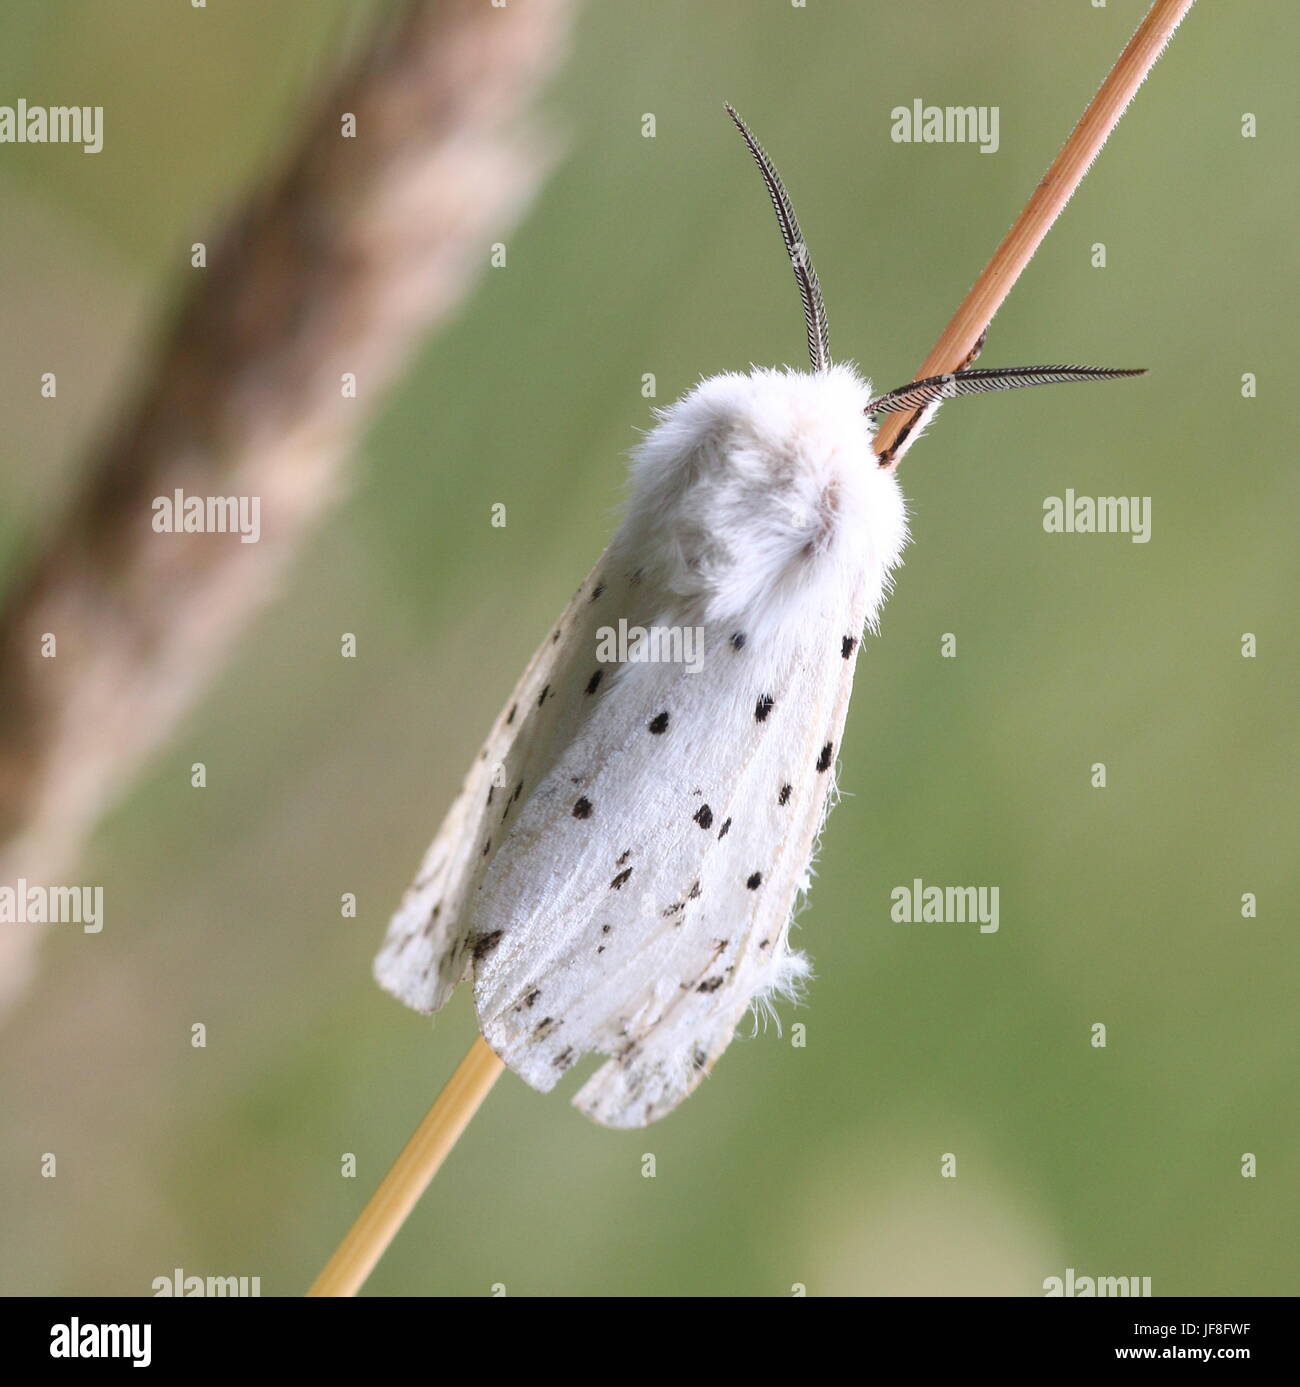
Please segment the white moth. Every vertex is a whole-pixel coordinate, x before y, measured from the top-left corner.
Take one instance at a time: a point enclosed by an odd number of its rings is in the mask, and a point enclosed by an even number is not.
[[[773,167],[735,111],[727,108],[764,174],[803,299],[813,371],[759,369],[707,378],[659,416],[632,459],[630,500],[620,529],[530,663],[492,730],[391,923],[374,968],[380,985],[421,1013],[440,1009],[463,976],[472,975],[479,1024],[488,1044],[529,1084],[546,1092],[589,1051],[608,1056],[573,1100],[585,1114],[610,1127],[640,1127],[670,1112],[709,1073],[747,1011],[793,993],[810,966],[788,937],[828,808],[862,632],[873,629],[908,535],[896,473],[871,452],[873,414],[928,407],[953,394],[1127,374],[1073,366],[954,372],[872,399],[869,384],[850,365],[832,365],[821,293],[789,200]],[[611,660],[598,635],[621,625],[652,631],[703,632],[698,661]]]

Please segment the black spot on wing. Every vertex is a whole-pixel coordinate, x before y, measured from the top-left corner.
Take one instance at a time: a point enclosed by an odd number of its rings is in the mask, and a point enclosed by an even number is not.
[[[574,804],[572,812],[573,816],[580,819],[587,819],[591,816],[593,809],[591,802],[585,797],[580,797]]]
[[[700,993],[709,994],[714,992],[722,986],[725,980],[724,976],[717,976],[701,981],[696,990]]]
[[[537,705],[539,708],[543,705],[551,690],[551,686],[548,684],[543,687],[539,696]]]
[[[480,934],[474,937],[472,944],[472,954],[475,962],[480,962],[491,954],[500,943],[503,931],[496,930],[489,933]]]
[[[792,791],[792,786],[789,784],[784,784],[781,789],[778,796],[778,804],[782,806],[786,805],[790,798]]]
[[[669,723],[669,712],[663,711],[654,717],[648,725],[648,729],[652,734],[661,735],[667,730]]]
[[[602,582],[597,584],[592,593],[591,600],[593,602],[597,601],[603,595],[606,590],[606,585]]]
[[[431,936],[441,912],[441,902],[433,906],[431,913],[421,931],[422,935],[427,938]],[[410,934],[403,939],[399,949],[404,948],[414,936]]]
[[[756,871],[749,876],[746,881],[746,885],[749,890],[757,890],[762,882],[762,873]]]
[[[603,677],[603,670],[597,669],[592,675],[586,686],[584,691],[586,695],[591,695],[595,693],[600,684]]]
[[[733,822],[731,818],[727,818],[721,826],[718,836],[719,841],[726,836]]]
[[[833,756],[833,743],[829,742],[824,745],[819,754],[816,764],[816,770],[819,772],[824,772],[828,770],[831,764]]]
[[[744,647],[747,638],[745,632],[736,632],[730,638],[730,643],[733,648],[738,651]]]
[[[755,709],[755,719],[759,722],[765,722],[774,706],[774,698],[769,694],[763,694],[757,701]]]
[[[842,658],[849,659],[857,645],[857,637],[845,635],[842,640],[841,651]]]
[[[610,888],[614,890],[621,890],[622,886],[626,883],[632,874],[632,868],[627,868],[615,876],[610,883]]]
[[[713,822],[713,815],[709,805],[703,804],[692,817],[694,821],[699,825],[701,829],[708,830],[711,826]]]
[[[518,706],[517,703],[512,705],[505,720],[507,725],[512,724],[518,711]]]

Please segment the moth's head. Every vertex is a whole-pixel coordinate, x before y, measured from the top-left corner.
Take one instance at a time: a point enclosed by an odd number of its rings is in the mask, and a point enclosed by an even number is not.
[[[703,620],[745,620],[752,626],[759,612],[779,622],[788,605],[803,602],[822,583],[839,585],[866,571],[881,595],[890,569],[898,562],[906,537],[904,506],[894,473],[879,467],[871,448],[870,386],[851,365],[841,364],[814,373],[759,368],[709,377],[666,410],[633,456],[631,498],[622,535],[628,551],[654,555],[654,579],[661,588],[694,605]]]

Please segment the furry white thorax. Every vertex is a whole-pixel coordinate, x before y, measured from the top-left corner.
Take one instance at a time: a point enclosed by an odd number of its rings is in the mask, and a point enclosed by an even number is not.
[[[881,468],[871,449],[872,425],[864,411],[871,387],[851,365],[837,365],[822,374],[760,368],[709,377],[658,415],[658,422],[633,455],[627,516],[614,542],[615,552],[637,556],[648,581],[681,600],[685,609],[701,622],[738,622],[758,638],[818,608],[823,585],[843,586],[865,571],[868,585],[868,621],[873,627],[907,536],[904,504],[893,472]]]

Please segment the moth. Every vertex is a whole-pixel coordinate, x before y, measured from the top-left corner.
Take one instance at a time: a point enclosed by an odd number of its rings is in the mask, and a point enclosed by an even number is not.
[[[888,411],[932,412],[947,397],[1042,384],[1107,379],[1139,372],[1075,366],[963,369],[877,395],[852,364],[833,364],[820,285],[783,181],[742,118],[726,107],[758,166],[773,206],[802,300],[812,370],[762,368],[708,377],[665,410],[632,455],[627,512],[614,538],[533,657],[493,727],[390,924],[374,969],[380,985],[423,1013],[441,1009],[459,981],[471,975],[478,1023],[490,1047],[531,1086],[545,1092],[591,1051],[607,1057],[573,1099],[580,1111],[611,1128],[641,1127],[671,1112],[713,1068],[746,1013],[796,995],[811,966],[789,937],[829,806],[863,632],[873,631],[908,536],[896,471],[872,453],[873,420]],[[625,651],[612,648],[612,631],[641,633]],[[689,634],[696,659],[672,658]]]

